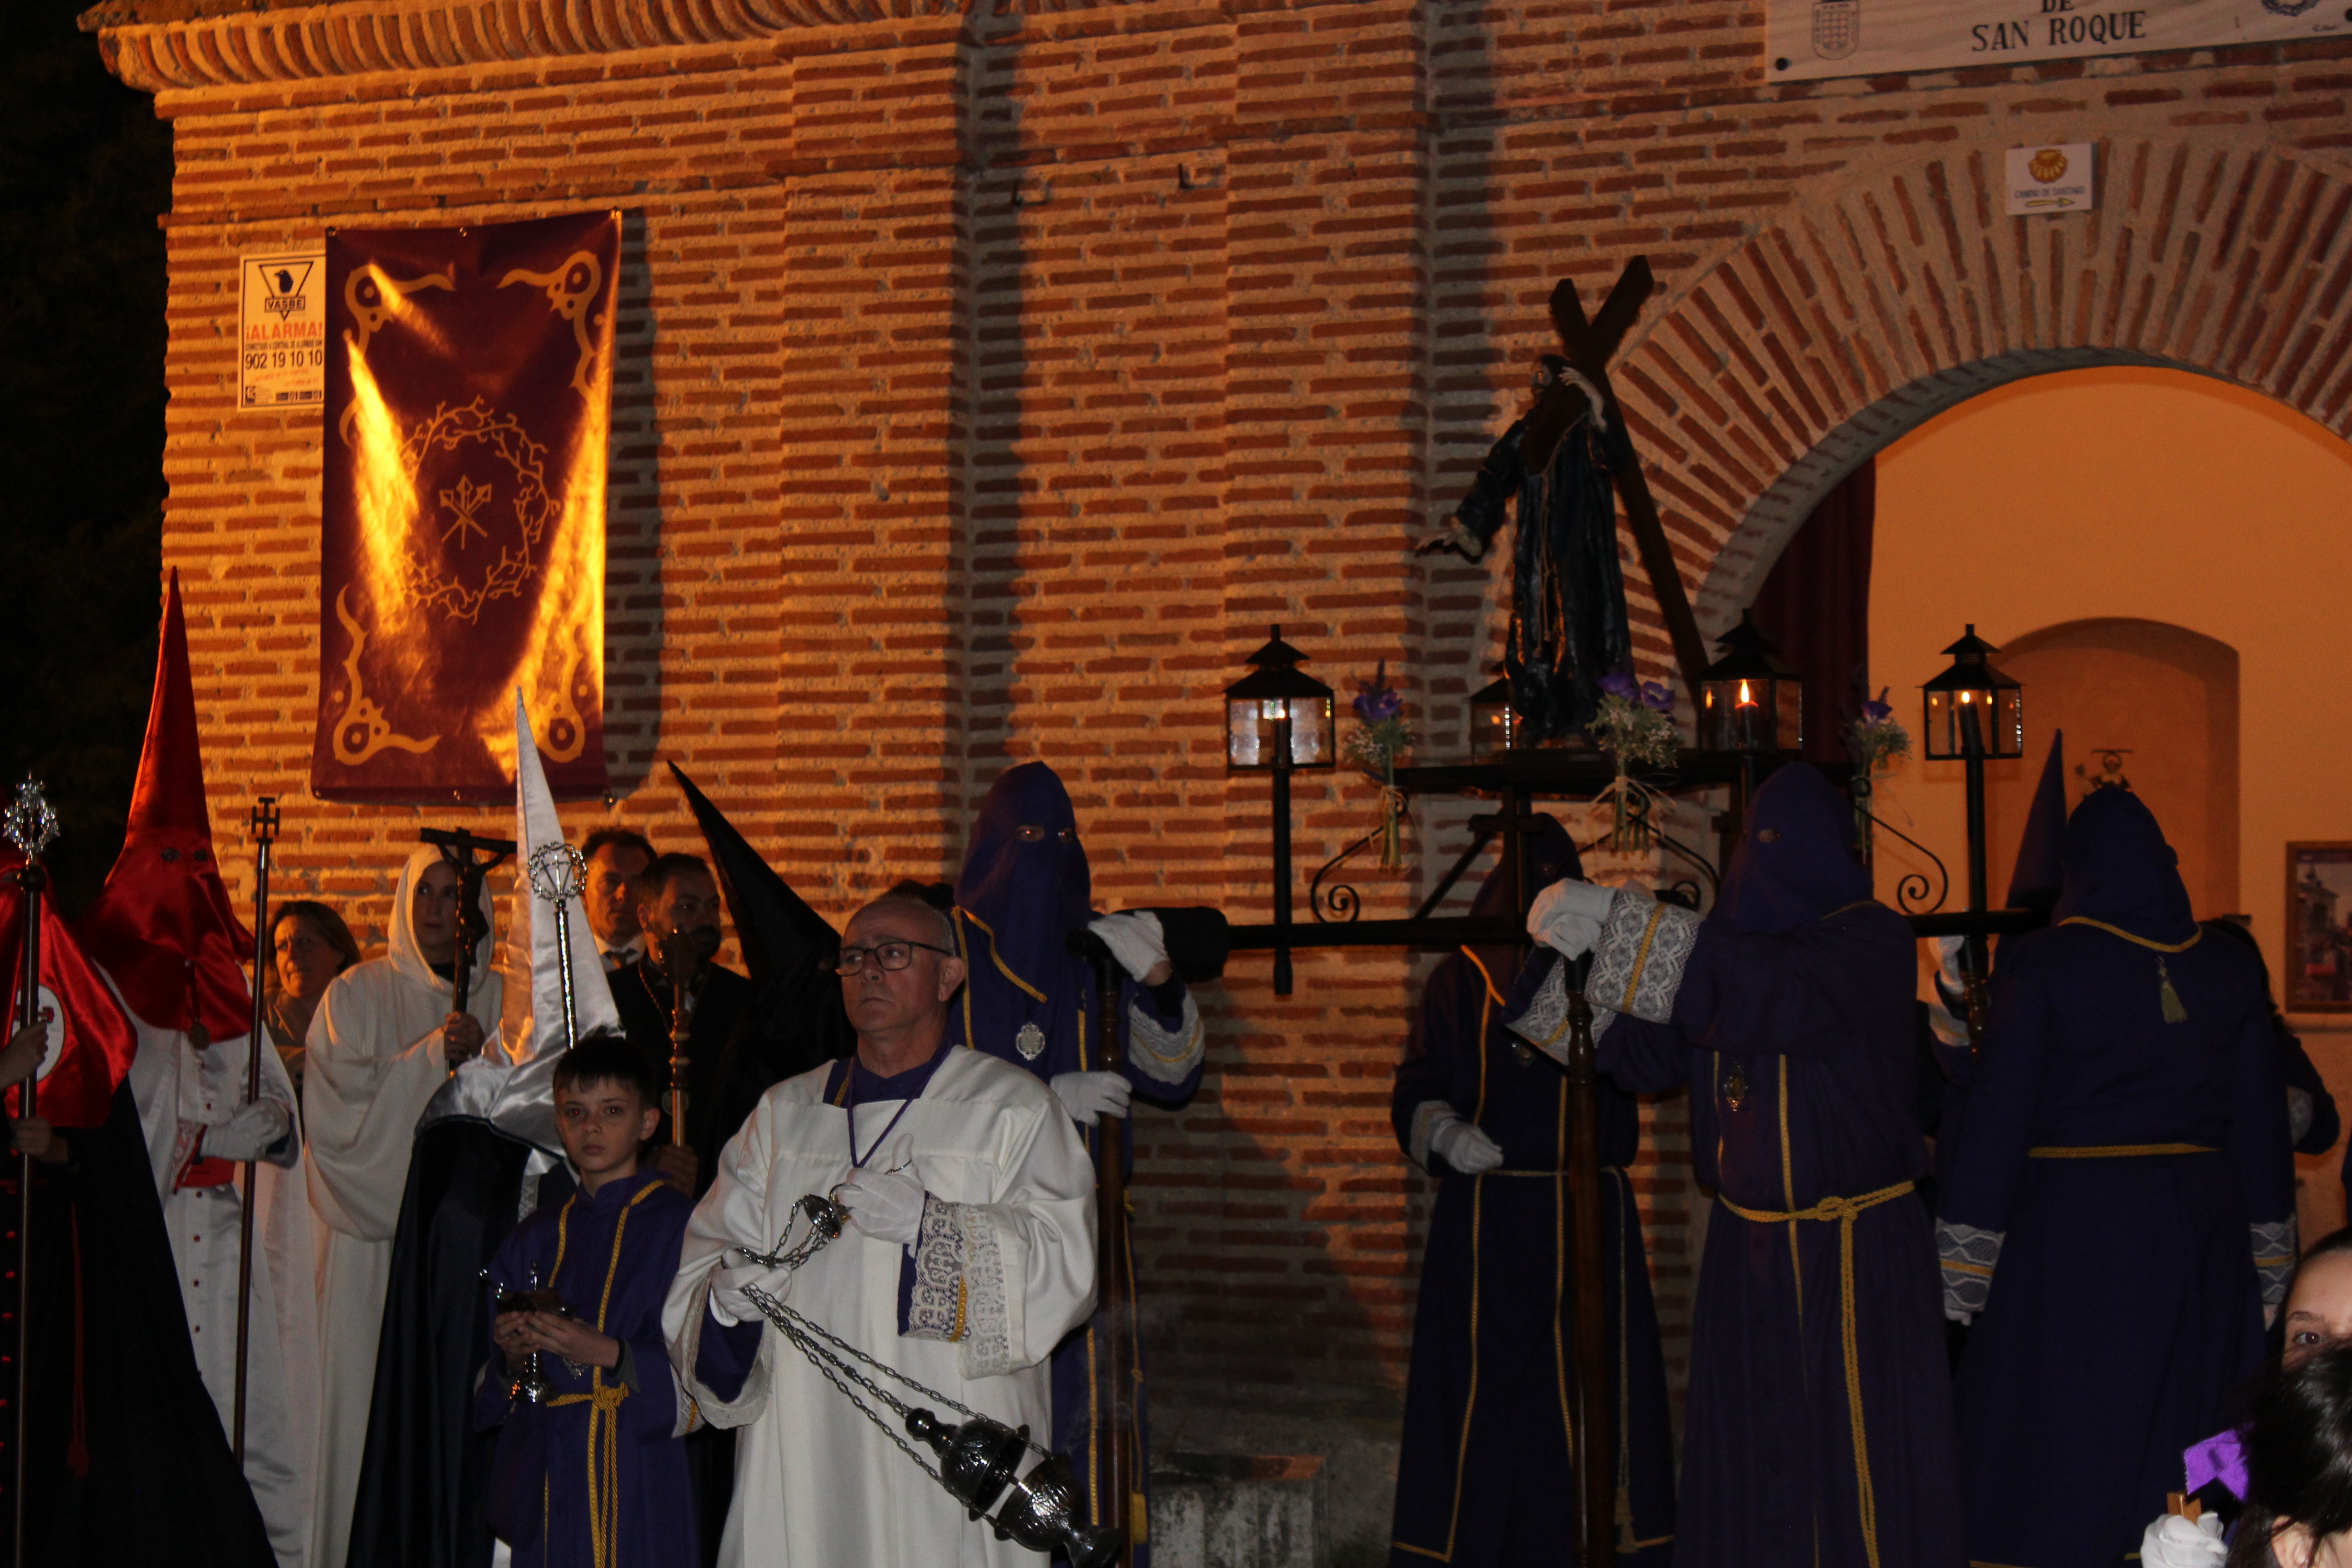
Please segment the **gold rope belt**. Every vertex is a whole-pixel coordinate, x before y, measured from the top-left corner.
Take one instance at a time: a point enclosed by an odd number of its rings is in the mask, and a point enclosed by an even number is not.
[[[2183,1142],[2083,1146],[2064,1145],[2044,1145],[2029,1148],[2028,1156],[2036,1159],[2095,1159],[2212,1153],[2221,1152],[2216,1147]]]
[[[547,1403],[551,1407],[585,1404],[590,1405],[586,1461],[593,1564],[597,1568],[613,1568],[618,1562],[619,1482],[618,1479],[619,1411],[629,1392],[625,1385],[607,1385],[604,1381],[604,1368],[592,1368],[590,1392],[557,1396]],[[641,1188],[624,1206],[618,1218],[595,1321],[596,1331],[603,1333],[629,1217],[637,1205],[662,1189],[658,1184]],[[551,1283],[561,1270],[568,1243],[568,1218],[580,1195],[576,1191],[559,1214],[557,1255],[548,1276]]]
[[[1761,1224],[1836,1220],[1840,1227],[1843,1344],[1849,1414],[1856,1470],[1859,1509],[1866,1554],[1871,1568],[1879,1568],[1874,1488],[1867,1454],[1854,1287],[1853,1225],[1860,1213],[1914,1192],[1916,1182],[1907,1180],[1857,1197],[1831,1196],[1803,1210],[1770,1211],[1748,1208],[1718,1195],[1717,1201],[1740,1218]]]

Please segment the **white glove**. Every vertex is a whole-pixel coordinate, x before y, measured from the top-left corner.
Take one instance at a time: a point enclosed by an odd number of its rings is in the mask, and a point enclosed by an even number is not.
[[[1961,935],[1945,935],[1934,939],[1937,950],[1938,973],[1944,984],[1953,995],[1958,995],[1964,991],[1965,984],[1962,964],[1967,938]]]
[[[205,1127],[200,1152],[205,1156],[237,1162],[259,1159],[285,1137],[290,1126],[290,1115],[286,1107],[274,1100],[261,1099],[238,1109],[226,1121]]]
[[[1972,1325],[1976,1313],[1947,1303],[1943,1309],[1943,1314],[1948,1321],[1966,1327]]]
[[[780,1302],[788,1295],[793,1270],[747,1261],[737,1266],[719,1268],[712,1276],[709,1301],[711,1316],[721,1323],[730,1327],[744,1322],[761,1321],[763,1316],[746,1293],[747,1288],[755,1288],[770,1298]]]
[[[877,1171],[870,1165],[857,1170],[834,1192],[835,1200],[849,1212],[850,1222],[871,1238],[912,1247],[919,1234],[925,1194],[921,1181],[912,1171],[913,1148],[910,1135],[900,1134],[890,1151],[886,1167]]]
[[[1158,915],[1146,910],[1102,916],[1088,922],[1088,930],[1106,943],[1123,969],[1139,984],[1154,968],[1169,961],[1163,927]]]
[[[1093,1126],[1102,1114],[1123,1118],[1128,1115],[1132,1095],[1132,1085],[1123,1074],[1108,1071],[1059,1073],[1050,1079],[1049,1086],[1075,1121],[1080,1126]]]
[[[1438,1121],[1430,1136],[1431,1154],[1444,1160],[1453,1170],[1465,1175],[1475,1175],[1496,1168],[1503,1163],[1503,1150],[1484,1130],[1457,1112],[1451,1112]]]
[[[2166,1514],[2151,1522],[2145,1531],[2139,1557],[2146,1568],[2222,1568],[2228,1553],[2222,1539],[2222,1523],[2218,1514],[2208,1512],[2193,1522],[2179,1515]]]
[[[1527,918],[1529,934],[1571,959],[1583,956],[1597,944],[1616,890],[1575,879],[1561,879],[1538,892]]]

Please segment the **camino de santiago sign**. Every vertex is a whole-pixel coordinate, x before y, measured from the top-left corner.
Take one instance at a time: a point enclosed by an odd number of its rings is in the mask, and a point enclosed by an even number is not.
[[[572,798],[602,793],[606,782],[601,728],[605,489],[620,216],[604,213],[460,228],[329,231],[323,271],[327,295],[320,697],[311,785],[324,799],[381,803],[491,802],[511,799],[514,726],[509,691],[521,687],[553,790]]]
[[[2344,0],[1767,0],[1768,79],[1790,80],[2024,63],[2056,58],[2273,42],[2352,33]]]

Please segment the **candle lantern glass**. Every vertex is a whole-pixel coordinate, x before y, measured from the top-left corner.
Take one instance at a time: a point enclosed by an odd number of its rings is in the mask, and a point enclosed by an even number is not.
[[[1286,720],[1289,738],[1289,766],[1294,770],[1330,769],[1337,761],[1333,690],[1297,668],[1307,657],[1282,640],[1278,625],[1269,641],[1248,659],[1254,671],[1225,689],[1227,763],[1230,772],[1272,771],[1281,757],[1281,735]]]
[[[1720,656],[1701,673],[1697,700],[1697,744],[1701,750],[1750,753],[1794,752],[1802,749],[1802,679],[1780,662],[1773,647],[1745,612],[1739,624],[1717,641]]]
[[[1499,678],[1470,698],[1470,756],[1473,763],[1494,762],[1518,742],[1522,722],[1512,705],[1509,681]]]
[[[1969,754],[1971,734],[1981,756],[1990,759],[2019,758],[2025,754],[2021,682],[1990,666],[1988,656],[1998,648],[1976,637],[1971,624],[1963,637],[1943,651],[1954,657],[1952,666],[1922,687],[1925,699],[1923,752],[1929,760],[1963,760]]]

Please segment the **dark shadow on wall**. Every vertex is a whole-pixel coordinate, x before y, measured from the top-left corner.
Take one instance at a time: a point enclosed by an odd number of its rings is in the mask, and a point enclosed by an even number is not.
[[[610,799],[624,799],[646,784],[656,760],[660,731],[665,576],[670,574],[659,470],[662,389],[656,374],[658,330],[645,211],[624,212],[610,428],[605,562],[604,742]]]

